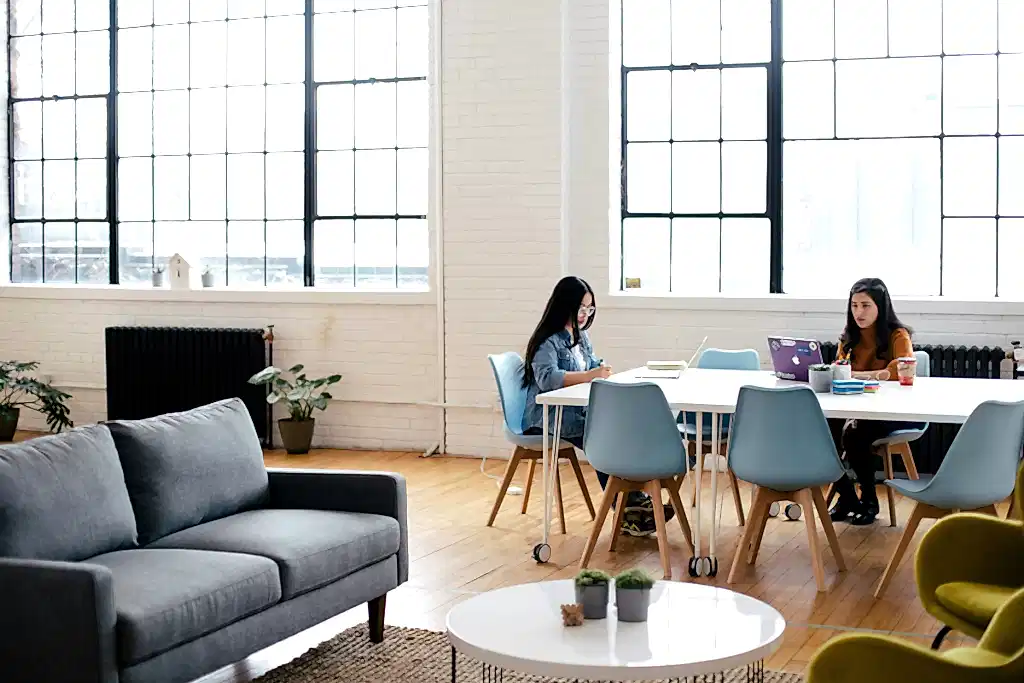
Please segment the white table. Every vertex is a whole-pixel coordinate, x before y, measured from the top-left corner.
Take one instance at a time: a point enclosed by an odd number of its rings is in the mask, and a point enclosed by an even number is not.
[[[618,622],[614,607],[610,606],[606,620],[586,620],[582,626],[564,627],[559,605],[575,602],[573,581],[554,581],[513,586],[484,593],[456,605],[447,615],[447,634],[452,647],[452,682],[456,683],[456,651],[483,663],[485,680],[501,680],[505,669],[538,676],[576,680],[607,680],[624,681],[684,678],[747,666],[748,681],[763,681],[763,660],[780,647],[785,627],[783,616],[769,605],[742,594],[706,585],[672,582],[657,582],[652,590],[647,623]]]
[[[903,387],[894,381],[882,382],[878,393],[852,395],[816,394],[825,415],[830,418],[962,424],[981,403],[989,400],[1008,401],[1024,401],[1024,382],[997,379],[937,378],[918,377],[912,387]],[[744,386],[778,387],[798,384],[776,378],[772,372],[703,369],[691,368],[682,372],[677,379],[645,379],[645,369],[639,368],[612,376],[609,381],[625,383],[648,382],[656,384],[662,389],[672,409],[696,413],[696,425],[702,425],[704,413],[711,413],[712,421],[711,479],[712,495],[711,520],[716,517],[719,443],[718,415],[734,413],[740,388]],[[545,563],[550,556],[549,536],[552,511],[552,494],[555,468],[551,464],[550,445],[559,441],[548,439],[549,432],[560,437],[563,408],[570,406],[585,406],[589,403],[589,384],[580,384],[539,395],[536,403],[545,406],[543,432],[545,437],[542,462],[544,506],[542,542],[534,547],[534,559]],[[696,478],[697,495],[694,516],[694,541],[695,555],[690,562],[690,576],[717,574],[716,533],[714,522],[710,526],[707,558],[701,555],[701,476]],[[703,471],[703,430],[696,429],[697,472]],[[553,423],[549,422],[548,406],[554,407]]]

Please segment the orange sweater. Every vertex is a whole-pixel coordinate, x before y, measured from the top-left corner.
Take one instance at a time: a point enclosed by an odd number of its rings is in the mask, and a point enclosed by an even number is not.
[[[912,357],[914,353],[910,336],[906,329],[900,328],[894,331],[890,338],[888,351],[883,358],[876,358],[877,345],[874,326],[861,330],[861,338],[851,355],[840,342],[837,358],[850,360],[853,372],[862,372],[888,370],[889,374],[888,380],[898,380],[896,359],[904,357]]]

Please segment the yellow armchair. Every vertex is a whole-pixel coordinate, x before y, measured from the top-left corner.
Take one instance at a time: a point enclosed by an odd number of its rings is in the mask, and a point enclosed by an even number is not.
[[[939,652],[889,636],[855,634],[838,637],[828,642],[813,657],[807,669],[806,683],[905,683],[912,681],[935,683],[1020,683],[1024,678],[1024,599],[1024,588],[1017,591],[999,608],[977,647],[965,647]]]

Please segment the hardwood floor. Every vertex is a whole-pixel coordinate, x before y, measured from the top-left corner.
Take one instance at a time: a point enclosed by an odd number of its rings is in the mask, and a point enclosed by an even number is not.
[[[591,526],[588,511],[576,486],[563,486],[567,532],[564,536],[553,529],[551,563],[535,564],[529,553],[539,538],[541,511],[541,485],[534,485],[528,514],[520,514],[521,498],[509,495],[491,528],[485,524],[498,489],[496,481],[480,473],[480,460],[448,457],[420,458],[416,453],[318,451],[300,457],[272,451],[266,455],[267,466],[397,471],[408,480],[410,536],[410,581],[388,596],[386,624],[443,630],[445,615],[452,606],[478,592],[525,582],[573,577]],[[876,600],[872,593],[901,534],[912,504],[897,498],[900,527],[888,527],[885,509],[874,526],[857,528],[843,523],[835,526],[849,570],[839,575],[829,549],[825,550],[826,593],[817,592],[804,523],[775,518],[768,521],[756,565],[741,571],[736,584],[726,584],[727,570],[743,528],[738,526],[730,492],[720,489],[720,563],[724,568],[716,579],[697,579],[750,594],[771,604],[783,614],[788,624],[783,647],[765,663],[770,668],[801,673],[818,647],[836,635],[856,631],[891,633],[927,646],[939,626],[918,603],[913,576],[912,552],[930,522],[924,522],[884,598]],[[367,621],[367,607],[361,606],[203,679],[202,683],[237,683],[255,678],[346,628]],[[612,570],[641,566],[661,577],[656,539],[621,538],[616,552],[608,552],[609,531],[603,532],[590,566]],[[673,575],[687,581],[685,566],[688,554],[678,525],[668,525]],[[600,492],[593,470],[583,464],[592,495]],[[494,476],[500,476],[505,462],[492,462],[485,469]],[[945,648],[969,641],[953,633]],[[749,512],[751,491],[744,486],[741,499]],[[522,466],[515,481],[523,486],[528,467]],[[702,487],[706,503],[711,501],[708,478]],[[688,478],[683,492],[693,485]]]

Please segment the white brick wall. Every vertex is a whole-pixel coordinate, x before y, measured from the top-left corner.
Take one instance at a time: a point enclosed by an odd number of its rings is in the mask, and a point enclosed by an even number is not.
[[[522,350],[564,262],[594,285],[600,310],[593,334],[599,354],[621,369],[655,357],[687,357],[706,334],[710,345],[764,349],[765,334],[781,331],[833,339],[842,325],[842,302],[780,299],[678,300],[609,295],[610,282],[617,282],[616,251],[609,238],[618,234],[617,143],[610,133],[617,120],[617,0],[443,0],[441,64],[444,316],[445,434],[449,453],[496,456],[506,455],[486,354],[511,349]],[[73,418],[81,424],[104,417],[103,327],[126,324],[277,326],[276,360],[285,365],[302,362],[315,371],[344,373],[337,400],[319,420],[318,444],[370,448],[422,449],[439,440],[437,313],[434,294],[194,293],[39,290],[0,287],[0,357],[41,359],[44,372],[74,393]],[[1010,303],[898,302],[899,310],[925,343],[1000,345],[1024,336],[1024,305]],[[38,418],[26,416],[28,426],[40,426]]]

